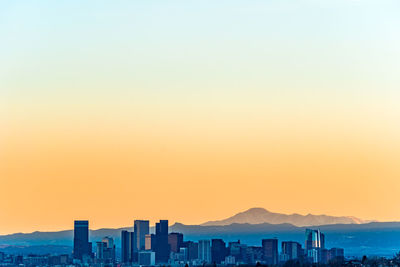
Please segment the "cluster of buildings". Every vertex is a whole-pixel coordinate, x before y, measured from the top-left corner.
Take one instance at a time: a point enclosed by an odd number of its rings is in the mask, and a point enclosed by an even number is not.
[[[305,235],[305,244],[304,249],[300,243],[293,241],[281,241],[281,249],[278,251],[278,238],[262,239],[261,246],[249,246],[240,242],[240,240],[227,243],[221,239],[200,240],[196,242],[192,241],[185,241],[183,233],[169,233],[168,220],[161,220],[155,224],[155,233],[150,233],[149,220],[135,220],[132,232],[125,230],[121,232],[121,250],[120,257],[116,259],[115,246],[112,238],[104,237],[102,241],[96,242],[96,248],[93,253],[92,245],[89,241],[89,228],[88,221],[75,221],[73,258],[74,263],[83,264],[99,264],[103,266],[113,266],[117,263],[123,266],[131,266],[135,265],[146,266],[162,265],[181,266],[198,266],[208,264],[224,265],[257,264],[277,265],[289,261],[299,261],[312,264],[317,263],[326,264],[332,261],[344,261],[344,250],[340,248],[325,249],[325,235],[318,230],[307,229]]]
[[[293,241],[282,241],[279,249],[278,238],[262,239],[260,246],[251,246],[241,243],[240,240],[226,243],[223,239],[212,239],[193,241],[185,241],[183,233],[169,233],[168,220],[161,220],[155,224],[155,233],[150,233],[149,220],[134,220],[133,231],[121,231],[121,241],[118,253],[116,253],[116,246],[112,237],[104,237],[93,245],[89,240],[89,221],[74,221],[74,228],[73,251],[72,255],[30,255],[26,256],[16,255],[6,255],[0,251],[0,266],[116,266],[190,266],[219,265],[231,266],[238,265],[251,265],[262,264],[270,266],[283,264],[289,261],[299,261],[304,265],[327,264],[333,261],[337,263],[344,261],[344,250],[340,248],[326,249],[325,244],[325,235],[318,230],[306,229],[304,248],[300,243]]]

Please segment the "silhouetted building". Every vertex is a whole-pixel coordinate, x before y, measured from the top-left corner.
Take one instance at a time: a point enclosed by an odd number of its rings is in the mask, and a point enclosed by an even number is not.
[[[291,241],[284,241],[281,246],[282,250],[281,259],[281,261],[294,260],[299,258],[302,257],[302,251],[303,251],[301,246],[302,245],[297,242]]]
[[[134,223],[134,233],[135,241],[134,239],[135,245],[134,250],[137,251],[145,250],[145,237],[148,233],[149,235],[149,221],[147,220],[135,220]]]
[[[170,233],[168,236],[168,243],[170,247],[170,251],[175,253],[179,253],[183,243],[183,234],[179,233]]]
[[[258,262],[262,262],[263,260],[263,247],[251,246],[246,248],[244,256],[244,261],[247,263],[255,264]]]
[[[189,260],[193,260],[198,259],[198,243],[196,242],[190,241],[186,241],[185,243],[184,241],[182,246],[185,248],[187,248],[187,259]]]
[[[241,260],[241,247],[240,240],[232,242],[230,242],[228,243],[228,247],[229,255],[233,256],[235,257],[235,261],[237,262]]]
[[[145,250],[150,250],[155,251],[156,237],[154,234],[147,234],[145,237]]]
[[[109,237],[104,237],[101,242],[97,242],[96,253],[96,262],[98,263],[109,264],[113,264],[115,261],[115,247],[113,239]]]
[[[82,260],[82,259],[84,255],[89,256],[93,255],[92,254],[92,247],[90,242],[89,241],[89,222],[85,220],[78,220],[74,221],[74,239],[73,254],[73,258]]]
[[[198,258],[204,263],[211,263],[211,244],[210,240],[199,240],[198,251]]]
[[[134,258],[134,244],[135,246],[134,239],[134,234],[135,233],[124,230],[121,233],[121,262],[125,263],[132,262],[133,262]]]
[[[274,239],[263,239],[262,242],[264,261],[269,265],[274,265],[278,264],[278,241],[275,237]]]
[[[155,247],[156,257],[156,262],[160,262],[164,263],[168,262],[170,252],[170,248],[168,242],[168,220],[160,220],[160,222],[156,224],[156,243]]]
[[[221,262],[225,260],[226,252],[227,251],[225,242],[221,239],[212,239],[211,244],[211,259],[213,263],[220,264]]]

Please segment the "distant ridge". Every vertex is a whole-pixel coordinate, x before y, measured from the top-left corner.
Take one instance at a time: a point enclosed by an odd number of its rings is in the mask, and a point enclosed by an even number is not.
[[[306,215],[294,214],[287,215],[289,214],[274,213],[267,210],[263,208],[251,208],[226,219],[214,221],[209,221],[200,225],[205,226],[220,226],[234,224],[234,223],[241,224],[261,224],[265,223],[274,224],[282,224],[286,223],[294,225],[299,227],[310,226],[326,225],[335,224],[362,224],[371,222],[372,221],[363,220],[359,218],[347,216],[335,217],[337,216],[319,215],[314,215],[310,214]]]

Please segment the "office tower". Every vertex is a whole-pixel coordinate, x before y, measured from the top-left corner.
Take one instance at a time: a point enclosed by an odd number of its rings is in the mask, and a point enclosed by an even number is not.
[[[89,241],[89,223],[87,220],[81,221],[83,220],[78,220],[74,221],[74,239],[73,254],[73,258],[82,260],[82,257],[85,256],[90,257],[92,254],[91,244]]]
[[[155,251],[156,237],[154,234],[147,234],[145,237],[145,250],[150,250]]]
[[[183,242],[183,247],[187,248],[187,259],[189,260],[193,260],[198,259],[198,243],[191,241],[185,241],[187,242]]]
[[[278,241],[275,237],[274,239],[263,239],[262,242],[263,251],[264,255],[264,259],[268,265],[274,265],[278,264]]]
[[[121,262],[124,263],[130,262],[131,240],[130,242],[130,232],[129,232],[125,230],[121,231]]]
[[[282,250],[282,261],[293,260],[302,257],[302,251],[301,244],[297,243],[299,242],[289,241],[284,241],[281,246]]]
[[[145,237],[148,233],[149,235],[149,221],[147,220],[135,220],[134,223],[134,234],[135,238],[134,242],[136,244],[134,248],[136,252],[137,251],[145,250]]]
[[[241,255],[241,247],[240,240],[232,242],[230,242],[228,243],[228,247],[229,255],[234,256],[236,262],[240,261]]]
[[[160,222],[156,224],[156,244],[155,248],[156,256],[156,262],[160,262],[164,263],[168,262],[170,252],[170,248],[168,242],[168,220],[160,220]]]
[[[226,246],[225,242],[221,239],[212,239],[211,244],[211,258],[212,262],[217,264],[221,264],[222,261],[224,261],[226,254]]]
[[[188,259],[188,249],[185,247],[181,247],[179,253],[179,260],[182,261],[187,261]]]
[[[179,253],[181,247],[183,243],[183,234],[179,233],[170,233],[168,236],[168,243],[170,247],[171,252],[178,253]]]
[[[321,230],[318,230],[306,229],[306,233],[305,250],[316,249],[314,248],[324,249],[325,247],[325,239],[324,234],[319,231]]]
[[[211,263],[211,244],[210,240],[201,240],[199,241],[198,250],[198,254],[199,260],[200,260],[204,263]]]
[[[113,238],[108,237],[104,237],[101,242],[97,242],[96,253],[96,259],[97,263],[102,263],[111,264],[115,262],[115,247],[114,243]]]
[[[322,257],[322,251],[325,247],[325,239],[324,234],[323,234],[318,230],[306,229],[305,238],[305,252],[308,259],[314,263],[317,263],[321,261]]]
[[[135,233],[124,230],[121,233],[121,261],[124,263],[133,262],[134,260],[134,244],[135,246],[134,238],[134,234]]]

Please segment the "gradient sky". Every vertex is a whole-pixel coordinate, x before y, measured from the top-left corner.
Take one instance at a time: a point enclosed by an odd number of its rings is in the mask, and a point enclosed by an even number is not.
[[[128,226],[136,219],[148,218],[152,222],[164,218],[189,224],[224,218],[251,207],[263,207],[275,212],[308,214],[351,215],[367,219],[400,220],[400,2],[396,0],[247,0],[205,1],[173,0],[145,1],[10,1],[0,2],[0,234],[72,228],[74,219],[89,219],[92,228]]]

